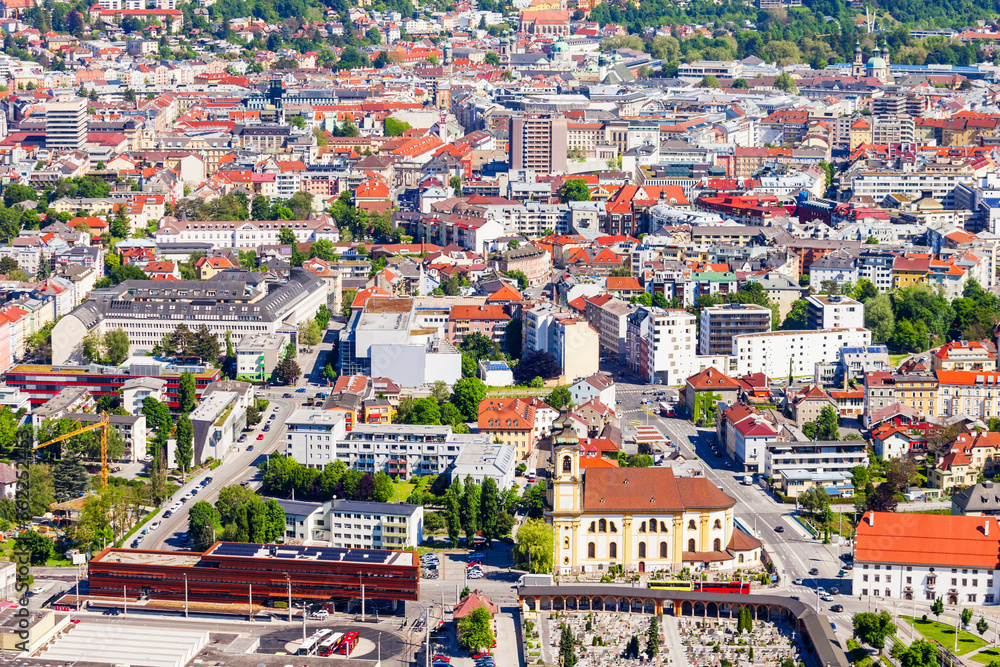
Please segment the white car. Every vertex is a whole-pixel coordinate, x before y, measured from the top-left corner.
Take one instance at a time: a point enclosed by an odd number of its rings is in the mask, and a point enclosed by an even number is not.
[[[34,595],[40,594],[44,592],[44,587],[36,587],[32,588],[30,592]]]
[[[156,530],[160,525],[160,521],[156,521],[149,525],[149,530],[152,531]]]

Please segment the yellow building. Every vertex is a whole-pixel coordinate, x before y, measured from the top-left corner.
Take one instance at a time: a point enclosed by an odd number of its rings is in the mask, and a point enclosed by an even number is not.
[[[867,120],[862,118],[855,121],[851,124],[849,140],[850,144],[850,150],[852,151],[862,144],[871,144],[872,140],[872,124]]]
[[[548,496],[555,539],[554,568],[560,574],[602,571],[618,564],[632,571],[676,570],[693,565],[716,569],[759,565],[762,543],[734,526],[733,518],[734,500],[706,478],[676,478],[670,468],[581,468],[579,440],[566,415],[554,422],[551,439],[553,474]]]
[[[392,424],[393,410],[389,401],[385,399],[374,398],[363,401],[364,423],[371,424]]]
[[[930,270],[930,256],[926,254],[911,254],[895,258],[893,264],[893,289],[899,289],[920,284],[927,284],[927,277]]]

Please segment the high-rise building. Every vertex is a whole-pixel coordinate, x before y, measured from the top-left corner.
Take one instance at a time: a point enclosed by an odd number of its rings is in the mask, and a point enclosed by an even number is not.
[[[543,174],[567,171],[567,152],[568,140],[566,119],[543,116],[528,116],[512,118],[510,138],[511,169],[530,169]]]
[[[86,148],[88,124],[87,99],[74,97],[75,98],[65,98],[46,104],[46,145],[47,149],[66,150],[82,150]]]
[[[699,354],[704,355],[733,355],[733,337],[740,334],[761,333],[771,331],[772,313],[770,309],[759,305],[734,303],[702,308],[699,336]]]

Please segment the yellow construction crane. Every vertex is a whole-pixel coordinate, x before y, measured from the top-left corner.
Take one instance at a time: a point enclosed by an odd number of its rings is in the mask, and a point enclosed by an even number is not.
[[[108,483],[107,450],[107,441],[108,429],[110,426],[110,418],[106,412],[102,412],[99,421],[93,424],[76,429],[69,433],[57,437],[33,447],[36,450],[47,446],[96,429],[101,429],[100,449],[101,463],[101,486],[102,490],[106,490]]]

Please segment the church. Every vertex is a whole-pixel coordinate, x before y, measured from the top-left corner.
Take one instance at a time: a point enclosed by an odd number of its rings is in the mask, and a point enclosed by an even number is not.
[[[603,571],[620,564],[631,572],[678,571],[685,566],[720,570],[761,565],[761,542],[735,526],[733,516],[734,500],[705,477],[676,477],[670,468],[580,467],[581,447],[576,433],[562,417],[553,424],[551,438],[553,471],[548,496],[555,539],[554,566],[557,575]]]

